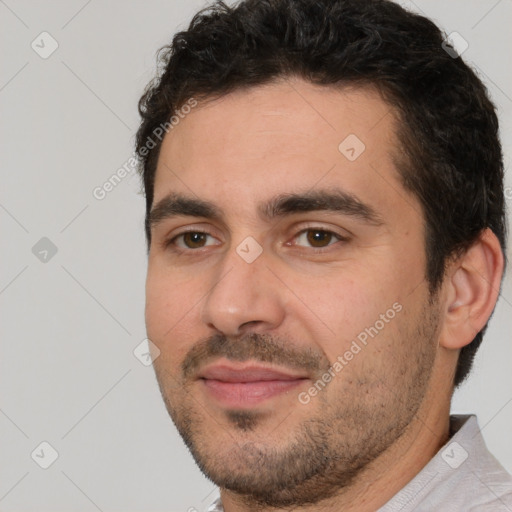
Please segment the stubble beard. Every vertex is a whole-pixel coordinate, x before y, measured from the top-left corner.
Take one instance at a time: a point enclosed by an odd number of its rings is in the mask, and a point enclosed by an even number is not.
[[[394,367],[385,372],[368,372],[364,375],[351,375],[338,400],[333,394],[332,383],[319,393],[310,403],[318,402],[315,415],[291,427],[285,427],[293,421],[293,411],[279,428],[285,437],[279,446],[269,444],[258,435],[258,427],[266,421],[265,415],[257,410],[227,410],[225,414],[231,428],[231,435],[222,437],[226,441],[219,445],[215,430],[221,428],[197,403],[186,386],[172,392],[166,385],[165,370],[155,367],[160,390],[170,416],[201,471],[219,487],[236,493],[244,503],[253,508],[301,506],[315,504],[348,490],[370,463],[376,459],[402,436],[416,415],[427,389],[435,357],[439,315],[436,305],[431,303],[426,309],[420,324],[402,330],[398,335],[402,347],[407,340],[414,349],[411,353],[400,352]],[[297,401],[297,407],[307,407]]]

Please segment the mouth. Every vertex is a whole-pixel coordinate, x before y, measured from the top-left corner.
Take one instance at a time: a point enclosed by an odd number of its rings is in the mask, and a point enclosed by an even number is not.
[[[217,364],[206,367],[198,374],[198,379],[204,388],[208,396],[224,406],[228,407],[245,408],[257,405],[276,396],[289,393],[310,378],[303,373],[292,373],[284,369],[278,369],[274,367],[243,363],[238,365],[230,364]]]

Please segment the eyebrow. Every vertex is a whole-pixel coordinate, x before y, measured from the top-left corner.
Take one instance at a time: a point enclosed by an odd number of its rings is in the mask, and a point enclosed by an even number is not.
[[[269,200],[258,205],[258,212],[261,218],[268,221],[298,213],[317,211],[325,211],[338,213],[356,218],[371,225],[378,226],[383,224],[382,218],[373,207],[362,201],[354,195],[340,189],[313,190],[302,193],[293,193],[281,194]],[[214,203],[196,198],[187,196],[177,193],[171,193],[156,203],[150,212],[148,222],[150,227],[154,228],[163,221],[178,216],[202,217],[210,220],[223,221],[224,217],[221,210]]]

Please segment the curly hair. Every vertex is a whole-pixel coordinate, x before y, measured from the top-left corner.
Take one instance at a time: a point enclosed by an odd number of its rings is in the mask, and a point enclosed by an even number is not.
[[[269,83],[281,77],[296,76],[318,85],[353,86],[375,86],[401,119],[397,135],[400,147],[395,163],[404,187],[415,195],[421,204],[425,220],[427,268],[425,272],[432,296],[440,288],[449,258],[466,252],[485,228],[490,228],[498,238],[504,254],[506,241],[505,203],[503,187],[503,161],[496,113],[485,87],[472,69],[459,57],[443,49],[444,35],[431,20],[409,11],[389,0],[244,0],[231,7],[220,1],[197,13],[186,30],[176,34],[170,45],[160,48],[159,57],[160,71],[146,89],[138,105],[142,121],[135,141],[146,199],[146,235],[149,248],[152,239],[148,219],[152,204],[156,168],[162,137],[147,148],[154,132],[193,97],[197,100],[220,97],[232,91]],[[456,387],[467,377],[487,324],[460,353],[454,381]]]

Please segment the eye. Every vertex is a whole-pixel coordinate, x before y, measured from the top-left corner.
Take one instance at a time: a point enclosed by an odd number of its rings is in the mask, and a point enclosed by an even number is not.
[[[319,228],[309,228],[300,232],[295,239],[297,241],[292,245],[303,245],[307,244],[311,247],[318,249],[321,249],[329,246],[339,241],[347,240],[346,238],[331,231]]]
[[[198,231],[189,231],[182,233],[175,236],[170,240],[166,244],[167,246],[174,245],[181,249],[199,249],[205,247],[209,245],[216,245],[215,243],[211,244],[206,243],[209,238],[213,240],[215,239],[207,233]]]

